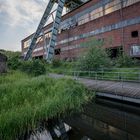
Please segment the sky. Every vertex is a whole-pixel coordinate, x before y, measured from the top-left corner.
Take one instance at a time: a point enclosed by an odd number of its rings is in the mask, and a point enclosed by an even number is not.
[[[21,51],[21,40],[23,39],[35,31],[39,23],[45,9],[49,0],[0,0],[0,49],[2,49],[14,51]]]

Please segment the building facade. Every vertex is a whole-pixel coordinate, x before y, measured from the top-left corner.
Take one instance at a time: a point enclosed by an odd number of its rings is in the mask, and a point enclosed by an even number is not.
[[[66,14],[62,18],[61,25],[57,37],[57,41],[55,49],[55,58],[66,60],[69,59],[69,60],[74,59],[78,57],[87,50],[88,46],[80,45],[90,40],[95,39],[104,42],[102,46],[111,51],[111,57],[116,57],[121,50],[132,57],[140,58],[140,4],[140,0],[90,0],[82,5],[76,9]],[[44,27],[43,32],[43,36],[39,37],[35,48],[32,54],[32,57],[39,57],[45,58],[48,43],[51,35],[52,23]],[[31,41],[32,35],[31,35],[26,38],[22,40],[21,45],[22,43],[22,55],[24,56],[27,51]]]

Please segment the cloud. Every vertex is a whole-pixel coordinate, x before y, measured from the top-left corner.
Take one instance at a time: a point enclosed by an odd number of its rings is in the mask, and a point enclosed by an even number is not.
[[[3,33],[1,37],[0,38],[0,49],[5,48],[3,49],[16,50],[20,50],[20,41],[35,31],[39,23],[45,9],[49,0],[0,0],[0,32]],[[49,23],[51,20],[52,19],[49,19]]]
[[[0,18],[1,18],[2,18],[2,14],[6,14],[7,19],[4,19],[8,22],[5,24],[8,24],[13,27],[22,26],[26,26],[33,23],[41,17],[47,3],[46,1],[40,0],[0,0],[0,16],[1,14]],[[2,19],[0,19],[1,21]]]

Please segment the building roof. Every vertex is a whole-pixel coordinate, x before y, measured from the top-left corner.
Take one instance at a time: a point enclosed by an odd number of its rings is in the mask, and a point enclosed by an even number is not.
[[[7,56],[1,53],[0,54],[0,62],[6,62],[7,60]]]

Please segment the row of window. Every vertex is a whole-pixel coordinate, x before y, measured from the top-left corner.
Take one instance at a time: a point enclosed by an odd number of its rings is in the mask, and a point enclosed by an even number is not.
[[[130,55],[133,56],[139,56],[140,54],[140,46],[138,45],[132,45],[130,48]],[[76,48],[80,48],[82,46],[80,45],[74,45],[76,46],[71,46],[60,49],[61,48],[55,49],[55,55],[60,55],[61,53],[61,51],[66,51],[71,50]],[[43,50],[42,46],[41,48],[38,48],[33,51],[36,52],[42,50]],[[26,53],[25,51],[24,56]]]
[[[65,30],[68,29],[73,26],[77,25],[81,25],[90,21],[98,18],[113,12],[125,7],[129,6],[135,3],[140,1],[140,0],[114,0],[110,2],[109,3],[91,11],[81,16],[77,19],[73,19],[69,20],[68,21],[63,23],[61,26],[61,30]]]
[[[83,47],[83,45],[79,45],[79,44],[73,45],[73,46],[68,46],[68,47],[65,47],[61,49],[61,51],[67,51],[67,50],[71,50],[77,48]],[[133,31],[131,32],[131,37],[134,38],[138,37],[139,35],[137,29],[136,31]],[[30,45],[31,40],[28,40],[28,41],[24,42],[26,44],[26,46],[29,46]],[[43,47],[40,48],[38,48],[33,51],[35,52],[43,49]],[[104,38],[99,38],[98,41],[103,41],[104,42],[105,41]],[[138,51],[135,51],[139,49],[134,49],[133,48],[131,49],[132,51],[131,52],[138,52]],[[58,55],[60,53],[60,50],[55,52],[56,55]],[[39,41],[39,39],[41,39],[41,38],[38,38],[38,41]],[[137,54],[135,53],[135,54]],[[107,40],[106,40],[107,41]],[[136,48],[136,47],[135,48]],[[134,54],[134,53],[133,53]]]
[[[90,21],[98,18],[104,16],[102,15],[106,15],[113,12],[118,10],[122,8],[121,7],[123,8],[131,5],[135,3],[140,1],[140,0],[122,0],[124,1],[120,0],[113,0],[113,1],[109,3],[104,6],[98,8],[89,13],[86,14],[81,17],[78,18],[78,25],[81,25]]]
[[[140,45],[132,45],[130,48],[130,56],[140,56]],[[66,51],[76,48],[78,48],[81,46],[79,45],[75,45],[77,46],[69,47],[68,47],[64,49],[65,48],[59,49],[61,48],[55,49],[55,55],[60,55],[61,53],[61,51]],[[113,55],[109,57],[115,57],[118,55],[114,54],[113,50],[116,50],[116,48],[115,48],[113,49],[112,50],[112,54],[110,55]],[[116,51],[115,52],[116,54]],[[79,47],[78,47],[78,46],[79,46]]]
[[[24,48],[28,48],[29,47],[31,42],[31,37],[30,39],[24,42],[23,46]],[[42,42],[44,40],[42,35],[41,37],[40,35],[40,38],[39,36],[36,42],[37,43]],[[45,38],[50,38],[51,36],[51,32],[47,32],[46,34],[45,32]]]
[[[91,20],[93,20],[102,16],[105,14],[105,15],[120,9],[122,4],[123,8],[124,7],[128,6],[140,1],[140,0],[114,0],[104,6],[103,8],[103,6],[96,9],[92,11],[91,12],[84,15],[78,18],[78,26],[79,25],[81,25],[90,21]],[[67,29],[71,27],[69,26],[73,26],[77,24],[75,24],[77,21],[74,19],[70,20],[72,21],[68,21],[68,24],[62,25],[61,26],[61,30],[60,28],[59,33],[61,33],[61,31]],[[28,48],[31,42],[31,39],[30,39],[24,42],[24,48]],[[52,37],[51,36],[51,32],[47,32],[46,34],[45,32],[45,37],[48,38]],[[44,39],[39,37],[37,41],[38,42],[43,40]]]

